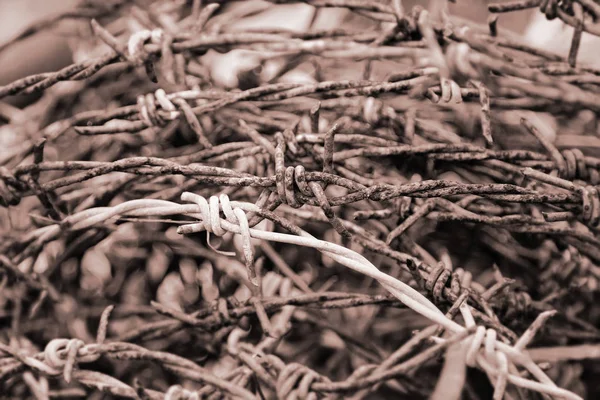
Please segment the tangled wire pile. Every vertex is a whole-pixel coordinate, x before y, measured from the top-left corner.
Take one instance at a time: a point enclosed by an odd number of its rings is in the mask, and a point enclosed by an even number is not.
[[[597,114],[600,110],[600,71],[576,64],[582,32],[599,35],[600,5],[593,1],[518,1],[488,6],[493,13],[535,8],[576,28],[568,58],[530,47],[498,31],[496,16],[484,27],[451,17],[446,8],[405,10],[400,1],[316,0],[271,3],[306,3],[317,16],[326,8],[347,8],[346,22],[338,29],[296,32],[278,29],[235,30],[235,24],[280,4],[235,8],[229,3],[174,0],[101,2],[88,0],[72,11],[35,24],[0,47],[3,52],[22,39],[67,20],[77,20],[78,36],[73,42],[75,62],[59,71],[32,75],[0,88],[0,98],[37,93],[39,98],[23,110],[0,101],[0,130],[19,139],[0,154],[1,274],[0,392],[8,398],[124,397],[146,399],[254,398],[309,399],[418,398],[449,399],[592,398],[600,394],[596,379],[599,358],[600,166]],[[234,51],[259,59],[257,66],[238,70],[235,89],[218,85],[209,60]]]

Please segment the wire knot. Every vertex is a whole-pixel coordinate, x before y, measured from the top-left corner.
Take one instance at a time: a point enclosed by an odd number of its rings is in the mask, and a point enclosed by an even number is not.
[[[283,203],[295,208],[301,207],[304,203],[296,194],[296,187],[300,190],[301,194],[307,197],[315,198],[316,202],[323,211],[325,215],[336,231],[345,237],[350,237],[350,234],[336,215],[327,198],[321,183],[313,181],[307,182],[305,175],[305,168],[300,165],[286,168],[285,163],[285,157],[286,143],[282,134],[278,132],[275,136],[277,143],[275,150],[275,159],[276,187],[278,196]]]
[[[175,118],[177,116],[172,113],[177,110],[173,103],[167,96],[163,89],[159,89],[154,93],[149,93],[145,95],[139,95],[137,98],[137,102],[138,110],[141,120],[145,122],[148,126],[164,126],[169,121]],[[165,111],[170,112],[170,117],[165,113],[160,113],[160,108]],[[157,102],[160,107],[157,107]]]
[[[571,180],[575,179],[579,179],[590,182],[593,185],[600,183],[600,174],[596,168],[588,168],[584,155],[581,150],[575,148],[573,149],[566,149],[561,151],[561,155],[563,156],[565,162],[561,170],[559,170],[561,177]]]
[[[130,60],[137,65],[140,65],[144,63],[149,54],[144,47],[145,43],[149,40],[155,44],[161,44],[165,36],[162,29],[155,29],[153,30],[141,30],[131,35],[128,41],[127,47]]]
[[[145,95],[138,95],[137,102],[140,118],[149,126],[164,126],[169,122],[183,116],[191,129],[196,135],[198,142],[206,148],[211,148],[212,144],[207,138],[203,128],[189,103],[184,99],[175,94],[167,94],[163,89],[159,89],[154,93],[149,93]]]
[[[44,362],[50,367],[58,371],[63,371],[64,379],[68,384],[71,380],[72,372],[75,366],[79,362],[87,363],[95,361],[100,357],[100,354],[92,352],[93,346],[86,346],[82,340],[76,339],[54,339],[47,344],[44,351]]]
[[[184,225],[180,227],[180,233],[186,234],[199,232],[204,230],[210,233],[213,233],[218,236],[223,236],[227,231],[222,226],[222,221],[221,212],[223,213],[227,222],[241,227],[242,230],[241,235],[250,237],[249,228],[243,225],[247,225],[247,218],[244,211],[238,207],[233,208],[228,196],[222,193],[219,197],[215,196],[211,196],[208,201],[202,196],[189,192],[185,192],[181,196],[182,200],[195,203],[199,206],[200,216],[202,221],[199,223]]]
[[[428,278],[425,282],[425,289],[432,292],[434,300],[440,302],[444,299],[443,292],[449,282],[453,281],[459,285],[458,290],[460,292],[460,285],[458,282],[457,277],[454,277],[451,270],[445,267],[444,263],[439,263],[429,274]]]
[[[277,144],[275,148],[274,161],[275,159],[275,173],[277,194],[282,202],[289,205],[294,208],[302,207],[303,203],[296,195],[295,184],[302,193],[307,196],[312,196],[312,192],[309,188],[306,182],[304,167],[300,165],[294,168],[290,166],[286,168],[285,163],[286,142],[282,133],[277,133],[275,136]]]
[[[242,246],[244,254],[245,263],[249,273],[249,280],[257,287],[258,283],[254,268],[254,250],[251,241],[251,236],[249,223],[246,214],[241,208],[237,207],[233,208],[228,196],[224,193],[219,196],[211,196],[208,202],[204,197],[188,192],[184,192],[181,197],[183,201],[188,201],[196,203],[199,207],[200,215],[202,221],[198,223],[183,225],[178,228],[178,233],[183,234],[187,234],[205,231],[209,234],[213,233],[218,236],[222,236],[228,231],[222,226],[221,209],[227,222],[238,227],[242,238]]]

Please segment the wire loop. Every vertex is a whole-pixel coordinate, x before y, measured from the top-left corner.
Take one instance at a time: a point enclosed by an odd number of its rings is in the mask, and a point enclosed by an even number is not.
[[[566,165],[566,167],[559,171],[560,175],[566,179],[572,180],[575,179],[579,179],[587,181],[593,185],[596,185],[600,183],[600,174],[596,168],[587,166],[584,154],[580,149],[575,148],[571,149],[565,149],[560,152],[564,158]]]
[[[258,286],[258,279],[255,272],[254,266],[254,251],[251,239],[249,222],[244,211],[238,208],[233,208],[230,203],[229,197],[225,194],[221,194],[219,197],[213,196],[207,201],[204,197],[191,193],[187,192],[182,195],[183,200],[194,202],[199,206],[202,222],[180,226],[179,232],[186,234],[203,231],[204,229],[208,234],[213,233],[218,236],[223,236],[227,231],[221,227],[221,218],[220,213],[222,209],[227,221],[240,227],[240,232],[242,239],[242,245],[245,263],[248,270],[250,282],[255,286]]]
[[[455,281],[454,285],[460,293],[460,285],[457,281],[451,270],[445,267],[444,263],[439,263],[437,267],[429,273],[429,277],[425,282],[425,288],[432,292],[434,300],[440,303],[443,299],[443,291],[446,287],[449,282]]]
[[[128,41],[127,47],[130,60],[132,61],[137,65],[141,65],[147,58],[149,53],[144,48],[145,43],[149,40],[155,44],[161,44],[165,36],[162,29],[156,29],[152,30],[141,30],[131,35]]]
[[[87,363],[95,361],[100,357],[101,354],[90,352],[91,346],[86,346],[82,340],[76,339],[54,339],[47,344],[44,353],[44,361],[49,367],[58,371],[62,371],[66,382],[70,382],[73,369],[78,362],[82,362]]]
[[[167,95],[163,89],[159,89],[154,93],[149,93],[145,95],[139,95],[137,98],[137,103],[140,119],[149,127],[157,126],[162,127],[171,121],[183,116],[191,129],[195,133],[198,140],[205,148],[211,148],[212,144],[207,138],[203,128],[194,112],[193,108],[188,103],[185,99],[176,94]]]

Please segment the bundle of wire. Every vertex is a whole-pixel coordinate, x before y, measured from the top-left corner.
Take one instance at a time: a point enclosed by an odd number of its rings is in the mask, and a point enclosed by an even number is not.
[[[74,63],[59,70],[28,76],[0,87],[0,125],[7,147],[0,153],[1,273],[0,388],[10,398],[122,397],[159,399],[276,398],[284,399],[426,397],[435,399],[592,398],[600,391],[592,376],[598,372],[600,311],[597,307],[600,252],[600,161],[597,140],[600,72],[577,61],[582,36],[597,34],[595,3],[523,1],[488,5],[496,13],[536,8],[574,29],[568,55],[535,48],[498,28],[497,13],[484,27],[455,17],[447,6],[405,8],[400,1],[213,2],[157,1],[84,2],[77,8],[32,25],[0,47],[6,53],[28,37],[70,27]]]

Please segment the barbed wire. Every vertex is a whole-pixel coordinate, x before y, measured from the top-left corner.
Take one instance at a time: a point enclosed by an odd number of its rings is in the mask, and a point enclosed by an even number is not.
[[[497,399],[527,390],[570,399],[582,398],[580,370],[564,390],[556,386],[557,378],[533,361],[545,358],[554,346],[598,341],[595,315],[577,312],[593,305],[599,282],[600,162],[594,134],[598,104],[598,70],[576,64],[583,31],[596,35],[597,6],[591,1],[558,2],[526,1],[488,5],[493,13],[539,7],[548,16],[576,28],[568,58],[535,49],[498,30],[495,18],[483,27],[451,17],[447,8],[405,10],[399,0],[390,4],[357,0],[304,0],[317,15],[327,9],[346,9],[351,22],[338,29],[310,29],[302,32],[266,28],[238,31],[232,25],[246,15],[228,3],[154,1],[144,10],[134,2],[86,3],[80,8],[36,23],[1,46],[0,51],[10,51],[13,44],[68,19],[80,21],[89,32],[79,39],[98,48],[61,70],[25,77],[0,88],[0,98],[41,92],[41,99],[22,110],[0,102],[1,127],[25,138],[0,156],[0,204],[6,211],[0,255],[2,316],[11,322],[0,345],[0,388],[13,396],[55,397],[68,390],[101,390],[118,397],[184,399],[207,398],[362,398],[382,388],[419,396],[473,390],[464,375],[457,390],[449,391],[450,374],[475,366],[487,374]],[[240,50],[258,60],[252,69],[235,71],[238,90],[219,85],[207,59]],[[337,354],[323,367],[311,351],[320,347]],[[535,349],[533,359],[525,349],[537,335],[547,348]],[[564,355],[552,364],[560,371],[568,371]],[[440,371],[436,356],[444,353],[446,366]],[[44,312],[57,326],[44,328]],[[89,332],[100,318],[96,340]],[[416,370],[436,379],[416,379]],[[400,314],[408,326],[397,327]],[[289,244],[317,250],[304,252]]]

